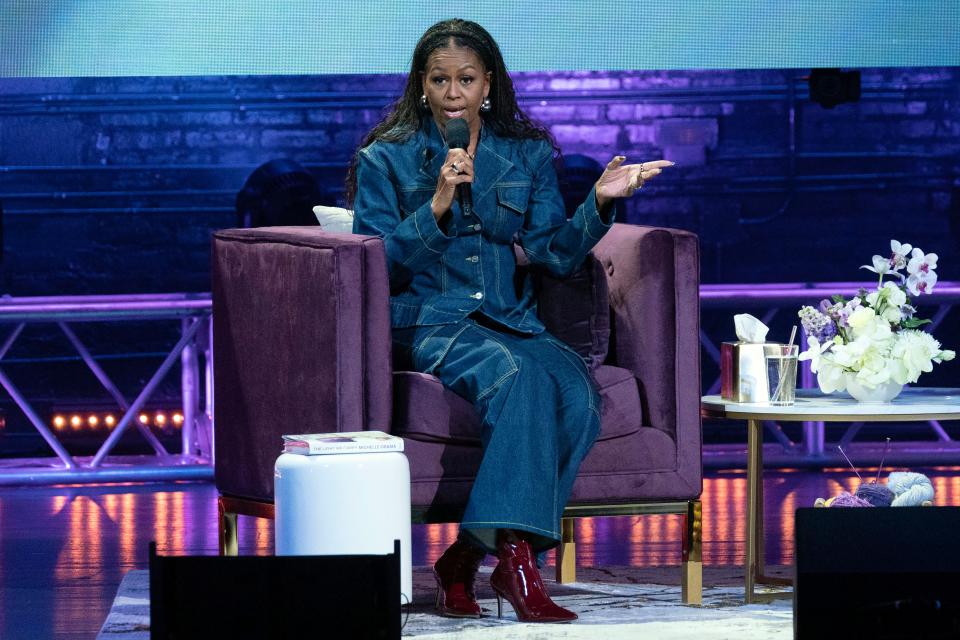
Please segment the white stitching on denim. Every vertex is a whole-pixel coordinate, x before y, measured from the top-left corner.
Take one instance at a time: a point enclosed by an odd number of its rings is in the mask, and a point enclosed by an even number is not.
[[[386,165],[381,162],[371,152],[374,147],[377,143],[375,142],[361,150],[362,155],[372,162],[376,168],[382,172],[389,180],[389,171]]]
[[[502,245],[495,243],[491,243],[494,254],[493,265],[494,263],[495,279],[495,289],[498,299],[498,305],[502,308],[506,306],[506,302],[500,287],[501,277],[500,264],[501,256],[497,255],[497,253]]]
[[[558,258],[547,258],[540,255],[523,245],[521,247],[527,256],[533,258],[531,262],[543,264],[549,263],[550,264],[560,264],[561,260]]]
[[[442,362],[451,349],[455,342],[464,332],[470,325],[465,325],[456,331],[453,335],[449,337],[444,348],[438,356],[430,366],[424,369],[424,373],[428,373],[432,375],[437,366]],[[426,338],[425,338],[422,344],[425,344],[427,340],[433,337],[440,329],[450,325],[441,325],[433,332]]]
[[[418,235],[426,248],[436,253],[442,253],[442,251],[439,251],[430,247],[428,240],[424,238],[419,226],[419,216],[415,213],[413,215],[414,221],[414,225]],[[431,239],[437,234],[430,235]]]
[[[485,335],[499,347],[504,353],[509,361],[512,370],[502,375],[491,385],[478,394],[476,399],[479,401],[497,389],[505,380],[519,371],[519,368],[512,354],[496,333],[488,330],[484,327],[475,323],[471,323],[471,325]]]
[[[440,274],[441,294],[447,294],[447,276],[446,253],[443,253],[440,258]]]
[[[437,325],[424,336],[418,343],[413,343],[416,345],[412,351],[413,358],[415,361],[426,342],[446,325]]]

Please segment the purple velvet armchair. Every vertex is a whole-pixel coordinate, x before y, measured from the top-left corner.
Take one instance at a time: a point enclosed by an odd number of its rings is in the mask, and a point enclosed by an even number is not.
[[[225,230],[214,234],[213,273],[215,396],[215,477],[219,493],[221,553],[236,553],[236,515],[273,517],[273,467],[284,433],[380,430],[403,436],[410,465],[413,515],[417,522],[454,522],[459,519],[480,460],[479,422],[470,405],[425,374],[392,370],[386,265],[382,241],[374,237],[325,233],[315,226]],[[565,582],[575,579],[574,517],[674,513],[684,516],[681,582],[684,602],[699,603],[701,590],[701,426],[699,412],[699,251],[695,235],[678,230],[617,224],[596,247],[582,272],[569,282],[541,278],[540,312],[549,329],[575,346],[588,360],[603,401],[601,435],[580,470],[563,522],[563,541],[557,555],[557,580]]]

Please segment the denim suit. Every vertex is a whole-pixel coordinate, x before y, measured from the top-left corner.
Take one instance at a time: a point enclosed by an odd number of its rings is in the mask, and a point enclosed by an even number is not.
[[[436,375],[444,385],[473,404],[481,417],[484,454],[460,528],[488,550],[493,550],[496,528],[525,530],[535,549],[548,548],[560,539],[559,522],[580,464],[599,432],[600,402],[584,362],[577,353],[548,333],[537,316],[535,293],[530,275],[517,271],[514,243],[520,246],[533,266],[561,276],[574,272],[610,226],[597,210],[594,191],[567,221],[552,161],[552,148],[546,141],[503,138],[483,126],[474,159],[473,214],[466,216],[456,200],[443,230],[438,225],[430,206],[448,149],[432,118],[423,117],[420,129],[404,142],[375,142],[358,152],[354,232],[384,238],[390,280],[394,354],[399,366]]]

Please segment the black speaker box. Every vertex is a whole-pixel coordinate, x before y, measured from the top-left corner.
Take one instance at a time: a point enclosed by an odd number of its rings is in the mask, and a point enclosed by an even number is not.
[[[150,544],[150,593],[151,639],[212,638],[349,638],[391,639],[400,638],[400,548],[396,540],[393,554],[341,556],[157,556],[155,543]]]
[[[807,508],[798,510],[795,518],[796,568],[794,603],[795,639],[868,638],[872,640],[960,638],[960,549],[957,538],[960,527],[960,507],[881,507],[877,508]]]

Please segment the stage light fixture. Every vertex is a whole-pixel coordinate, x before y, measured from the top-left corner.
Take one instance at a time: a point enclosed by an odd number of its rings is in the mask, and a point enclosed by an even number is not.
[[[73,432],[80,435],[96,432],[102,428],[114,429],[119,421],[115,413],[104,410],[97,410],[89,413],[81,408],[81,413],[53,413],[49,418],[49,423],[56,432]],[[169,409],[144,411],[136,415],[136,419],[144,426],[151,426],[168,432],[173,428],[180,428],[184,420],[182,409]],[[2,421],[2,412],[0,412],[0,421]]]
[[[246,181],[236,200],[237,224],[242,227],[313,225],[319,224],[311,209],[322,201],[318,182],[309,171],[295,161],[281,158],[272,160],[255,169]]]
[[[859,101],[861,95],[861,77],[859,71],[842,71],[838,69],[813,69],[808,79],[810,99],[826,108],[831,109],[840,104]]]

